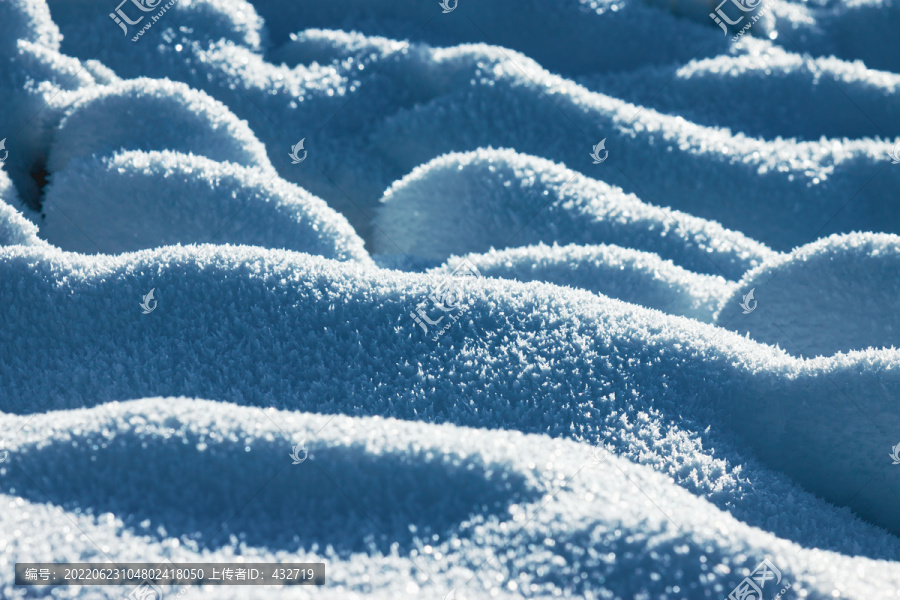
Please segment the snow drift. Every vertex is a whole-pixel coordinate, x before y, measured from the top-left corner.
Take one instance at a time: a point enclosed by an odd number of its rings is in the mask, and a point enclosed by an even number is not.
[[[667,478],[616,456],[595,453],[588,445],[530,435],[373,418],[330,417],[293,412],[244,408],[216,402],[171,397],[101,405],[91,409],[48,413],[31,419],[7,416],[0,420],[2,430],[22,429],[4,480],[17,489],[16,509],[28,512],[35,527],[17,529],[16,543],[24,547],[40,540],[40,530],[53,531],[76,525],[82,534],[66,544],[79,548],[85,560],[164,554],[172,561],[235,559],[218,541],[231,537],[241,540],[244,560],[313,560],[316,547],[327,556],[329,585],[315,592],[325,598],[426,596],[439,598],[459,587],[459,597],[474,598],[568,595],[666,596],[676,587],[690,598],[715,597],[730,589],[766,555],[780,567],[784,585],[811,598],[826,598],[836,589],[857,596],[900,585],[900,570],[883,562],[809,550],[754,529],[671,484]],[[309,459],[294,466],[284,450],[305,439]],[[349,594],[364,569],[377,571],[362,596]],[[255,593],[255,588],[218,587],[217,596],[237,599]],[[650,555],[666,556],[666,573],[658,573],[643,557]],[[29,556],[65,558],[56,544]],[[98,597],[121,597],[119,588],[96,588]],[[291,597],[297,592],[276,589],[263,592],[269,598]],[[402,543],[382,547],[395,526]],[[158,464],[151,479],[134,463]],[[246,490],[264,485],[260,493],[249,499]],[[268,545],[257,546],[261,532],[267,533]],[[187,589],[187,598],[205,596],[198,590]],[[71,468],[58,468],[62,456]],[[132,513],[124,522],[113,515]],[[46,501],[68,509],[49,508]]]
[[[900,293],[900,237],[891,235],[851,234],[843,236],[833,236],[799,248],[790,254],[775,258],[748,273],[738,284],[732,296],[725,301],[716,321],[735,331],[745,332],[758,341],[778,345],[793,354],[803,356],[824,356],[866,348],[900,347],[900,317],[896,309],[896,299]],[[740,296],[754,288],[759,310],[741,319]]]
[[[481,276],[528,281],[540,281],[590,290],[610,297],[673,314],[687,316],[710,323],[721,305],[737,286],[721,277],[698,274],[679,267],[655,254],[611,245],[583,245],[549,246],[541,245],[455,257],[434,272],[434,276],[450,276],[463,258],[476,267]]]
[[[769,463],[835,503],[849,502],[858,513],[896,532],[900,529],[890,497],[900,481],[883,473],[884,460],[878,450],[888,444],[900,385],[900,373],[891,367],[900,354],[889,349],[802,362],[774,349],[709,326],[574,290],[496,280],[470,282],[471,305],[436,344],[409,315],[429,293],[429,277],[349,266],[302,254],[237,247],[172,247],[102,259],[16,246],[0,250],[0,303],[12,308],[10,325],[0,333],[2,410],[17,413],[29,412],[32,398],[48,398],[50,408],[69,408],[124,398],[210,394],[227,402],[329,413],[366,414],[493,428],[500,426],[599,443],[603,421],[635,402],[666,412],[667,420],[727,423]],[[159,304],[151,315],[142,314],[137,301],[152,288]],[[40,356],[41,371],[28,370],[27,365]],[[849,500],[846,491],[871,482]],[[43,327],[47,322],[68,323],[65,329]],[[124,375],[97,379],[96,371]],[[346,365],[338,374],[324,365]]]
[[[826,234],[866,230],[900,233],[900,222],[887,197],[900,186],[898,170],[885,169],[891,143],[877,139],[799,141],[780,139],[765,141],[702,126],[590,90],[552,73],[530,57],[501,47],[475,44],[445,48],[335,31],[309,31],[286,43],[285,55],[330,57],[330,61],[275,65],[257,52],[224,38],[212,41],[185,30],[174,30],[175,15],[169,28],[158,33],[167,44],[118,44],[107,63],[121,75],[165,77],[206,92],[251,126],[281,176],[305,187],[345,214],[364,239],[370,239],[372,214],[384,190],[416,167],[443,154],[499,146],[546,158],[617,186],[651,204],[667,205],[740,231],[782,252]],[[303,138],[310,155],[300,169],[291,164],[286,151]],[[587,157],[592,146],[604,138],[611,158],[599,167]],[[788,81],[778,93],[789,98],[794,88]],[[866,81],[879,82],[879,73],[865,72]],[[884,94],[875,89],[867,105]],[[97,127],[104,117],[97,111],[94,122]]]
[[[89,253],[98,252],[115,253],[174,244],[213,241],[297,250],[342,260],[352,259],[371,262],[362,242],[343,217],[306,191],[273,175],[226,162],[216,162],[203,157],[172,152],[127,151],[108,158],[76,158],[54,176],[43,201],[45,220],[42,230],[46,239],[61,248]]]
[[[451,254],[542,243],[611,243],[652,252],[690,270],[736,279],[774,254],[768,247],[713,223],[662,207],[646,205],[633,195],[550,162],[506,150],[480,150],[472,153],[447,155],[423,165],[391,187],[385,195],[375,220],[379,232],[373,235],[374,251],[385,254],[403,252],[429,259],[443,259]]]

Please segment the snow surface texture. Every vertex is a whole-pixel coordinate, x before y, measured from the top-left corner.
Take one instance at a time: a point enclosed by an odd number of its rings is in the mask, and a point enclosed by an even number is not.
[[[471,254],[464,257],[452,257],[445,266],[433,272],[435,276],[452,275],[454,268],[464,259],[476,267],[481,276],[528,281],[540,281],[590,290],[611,297],[674,314],[687,316],[710,323],[725,299],[731,296],[738,287],[735,283],[726,281],[723,277],[698,274],[679,267],[653,253],[607,245],[584,245],[572,244],[565,246],[529,246],[479,255]]]
[[[823,135],[832,138],[871,136],[900,137],[900,75],[866,68],[862,63],[825,58],[812,63],[800,55],[754,40],[746,40],[734,45],[733,55],[695,60],[683,65],[651,66],[627,72],[606,73],[579,78],[580,83],[592,89],[670,114],[679,115],[695,123],[722,127],[771,140],[780,137],[794,137],[806,140],[817,140]],[[770,97],[779,97],[779,102],[761,101]],[[787,96],[782,91],[787,87],[792,91]],[[663,86],[666,93],[658,93]]]
[[[55,175],[44,197],[46,221],[43,230],[47,240],[59,246],[89,253],[98,251],[113,253],[172,244],[220,240],[297,250],[343,260],[355,259],[372,263],[362,241],[345,220],[318,198],[272,174],[177,152],[152,152],[128,151],[106,159],[77,157]]]
[[[374,418],[335,417],[250,408],[176,397],[110,404],[91,409],[48,413],[29,420],[8,415],[0,421],[2,430],[21,429],[14,447],[19,463],[5,479],[18,496],[5,495],[11,508],[62,533],[51,537],[27,527],[1,551],[6,560],[66,559],[75,548],[84,560],[142,560],[149,551],[175,561],[234,560],[237,548],[245,561],[327,559],[329,584],[313,596],[270,588],[258,595],[267,598],[326,597],[440,598],[458,586],[457,597],[483,597],[458,583],[471,579],[486,591],[484,597],[542,597],[566,586],[581,597],[669,597],[674,593],[687,598],[724,597],[739,574],[755,567],[753,555],[769,554],[795,590],[824,599],[833,589],[856,589],[871,596],[900,585],[900,569],[885,562],[802,548],[747,525],[679,488],[651,469],[612,455],[597,463],[589,446],[541,436]],[[301,465],[289,465],[283,448],[305,438],[309,457]],[[218,587],[216,597],[247,598],[253,588]],[[170,542],[198,531],[214,532],[204,544]],[[92,510],[97,516],[61,512],[46,503]],[[159,465],[151,478],[134,464],[152,460]],[[235,518],[232,506],[248,503],[247,489],[262,489]],[[0,517],[5,529],[16,527],[6,509]],[[362,586],[358,582],[365,573],[379,573]],[[664,513],[682,515],[677,527]],[[69,469],[59,469],[59,456],[65,456]],[[208,597],[190,588],[185,597]],[[308,549],[293,550],[305,541]]]
[[[900,172],[885,168],[891,142],[870,138],[806,141],[790,139],[762,140],[691,122],[588,89],[558,75],[527,55],[495,45],[465,44],[443,49],[413,39],[409,42],[323,29],[301,31],[268,56],[226,37],[211,40],[194,27],[177,28],[175,15],[150,31],[157,45],[110,40],[102,57],[122,77],[163,76],[209,93],[247,123],[265,145],[274,166],[284,178],[299,183],[343,212],[354,227],[368,239],[372,215],[385,189],[420,165],[447,152],[503,147],[560,162],[589,176],[596,175],[653,205],[668,205],[698,217],[713,219],[783,252],[826,234],[852,230],[899,231],[900,215],[887,198],[900,186]],[[672,55],[661,52],[670,31],[690,54],[683,60],[724,49],[721,33],[631,2],[627,11],[604,9],[604,27],[620,29],[634,41],[616,47],[615,56],[627,56],[626,48],[638,43],[653,49],[639,52],[644,64],[672,63]],[[72,44],[70,52],[83,59],[99,56],[101,39],[76,23],[65,32]],[[568,3],[559,10],[546,1],[540,10],[568,15],[571,23],[580,23],[587,7]],[[604,138],[611,154],[602,167],[584,160],[592,145]],[[286,150],[303,138],[310,153],[302,169],[292,165]],[[417,28],[427,30],[464,17],[455,11],[444,21],[433,22],[439,13]],[[286,2],[258,3],[290,14],[299,10]],[[526,52],[545,35],[528,42],[523,30],[521,43],[506,46]],[[884,85],[863,88],[872,103],[883,95]],[[636,9],[647,25],[627,30]],[[858,66],[859,76],[878,81],[880,74]],[[471,15],[465,27],[485,42],[492,41],[472,25]],[[789,79],[777,91],[787,98],[795,93]],[[359,29],[365,30],[366,11],[359,11]],[[94,19],[90,10],[83,10],[79,19]]]
[[[867,347],[900,347],[900,319],[897,314],[897,299],[900,295],[900,237],[891,235],[850,234],[845,236],[833,236],[799,248],[789,255],[781,256],[746,274],[723,304],[716,321],[730,329],[748,333],[756,340],[778,345],[793,354],[804,356],[825,356]],[[742,294],[753,288],[755,297],[766,309],[752,313],[745,319],[738,319]]]
[[[388,190],[375,220],[379,232],[372,236],[375,251],[386,255],[408,247],[418,257],[443,259],[451,254],[535,243],[612,243],[651,251],[690,270],[736,278],[775,254],[768,248],[736,232],[726,230],[718,224],[668,209],[650,206],[616,188],[573,172],[546,160],[518,155],[513,151],[488,149],[465,154],[449,154],[422,166]]]
[[[19,204],[18,195],[11,181],[4,171],[0,168],[0,245],[30,245],[42,243],[38,236],[38,228],[23,217],[14,207]]]
[[[742,479],[772,478],[774,470],[787,473],[801,486],[892,530],[900,529],[893,503],[900,481],[879,455],[897,426],[896,405],[900,384],[896,350],[871,351],[809,362],[713,327],[584,292],[552,286],[485,279],[467,283],[470,307],[437,344],[412,325],[408,314],[432,289],[429,276],[371,269],[283,251],[214,246],[174,247],[104,258],[18,246],[0,252],[0,292],[20,327],[1,331],[4,412],[28,415],[36,398],[46,399],[43,409],[68,409],[154,394],[214,397],[223,402],[332,414],[375,415],[486,428],[504,428],[611,445],[615,453],[652,462],[693,492],[757,525],[773,526],[759,508],[761,489],[721,494],[721,487],[740,488]],[[715,464],[724,439],[727,446],[738,441],[761,462],[759,466]],[[779,498],[776,512],[817,511],[822,505],[797,489],[798,498]],[[804,544],[823,524],[813,520],[783,526],[785,536]],[[822,515],[829,527],[864,527],[849,511]],[[159,303],[150,318],[136,310],[137,299],[152,286]],[[268,547],[283,544],[264,533],[246,543]],[[658,446],[663,426],[681,451]],[[647,419],[645,431],[631,432],[622,422]],[[834,543],[846,551],[860,532]],[[64,331],[44,327],[46,321],[70,323]],[[27,367],[39,355],[41,370]],[[623,581],[619,591],[640,589]]]
[[[5,564],[27,561],[325,561],[328,584],[321,589],[215,588],[222,598],[724,598],[765,557],[781,570],[788,598],[900,598],[900,470],[888,455],[900,439],[900,320],[895,307],[900,285],[900,170],[888,154],[899,144],[900,4],[888,1],[780,3],[736,43],[721,33],[700,1],[488,0],[443,12],[436,2],[178,0],[134,43],[140,25],[121,29],[108,15],[117,8],[104,0],[0,0],[0,402],[0,553]],[[0,573],[0,597],[123,598],[123,588],[16,588],[10,567]],[[303,441],[309,460],[292,466],[291,447]],[[206,598],[211,590],[183,589],[165,595]]]

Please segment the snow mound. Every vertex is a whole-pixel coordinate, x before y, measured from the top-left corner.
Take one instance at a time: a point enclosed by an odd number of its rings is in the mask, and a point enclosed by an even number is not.
[[[15,207],[20,205],[20,201],[11,181],[4,171],[0,168],[0,246],[21,244],[22,245],[33,245],[41,243],[37,235],[38,231],[37,227],[25,218]]]
[[[393,255],[400,250],[412,256],[443,260],[452,255],[542,243],[575,244],[612,244],[651,252],[686,269],[736,279],[776,254],[765,246],[714,223],[665,208],[648,205],[635,196],[543,159],[518,154],[511,150],[482,149],[471,153],[452,153],[429,162],[392,186],[386,193],[375,219],[379,231],[372,236],[373,251]]]
[[[19,40],[40,44],[52,50],[59,50],[61,35],[57,26],[53,21],[46,2],[39,0],[4,0],[0,5],[0,57],[6,57],[15,54]]]
[[[19,39],[17,47],[7,56],[0,55],[0,69],[4,75],[0,79],[0,95],[3,99],[3,109],[0,113],[0,140],[4,140],[4,149],[0,151],[0,157],[4,157],[4,167],[18,188],[20,197],[31,209],[37,209],[39,202],[40,190],[33,175],[45,171],[46,159],[54,130],[62,116],[63,109],[77,97],[79,90],[97,85],[98,80],[91,74],[100,70],[75,59],[60,54],[42,44]],[[2,3],[0,11],[10,4]]]
[[[900,231],[900,219],[888,200],[900,187],[900,170],[886,168],[892,144],[877,140],[798,142],[789,139],[766,142],[692,124],[681,118],[663,115],[594,93],[544,71],[524,57],[509,58],[508,53],[495,48],[458,48],[442,53],[446,60],[463,60],[463,53],[481,56],[473,62],[472,84],[388,117],[371,138],[379,141],[377,153],[410,170],[439,154],[488,146],[513,148],[518,152],[545,157],[638,195],[643,201],[671,207],[718,222],[782,251],[825,234],[858,229],[891,232]],[[590,159],[591,147],[603,140],[607,152],[600,166]]]
[[[847,62],[834,58],[824,58],[811,63],[806,57],[755,41],[736,43],[735,55],[723,55],[690,62],[686,64],[647,68],[621,73],[602,74],[578,80],[588,88],[667,114],[678,115],[694,123],[716,127],[726,127],[750,136],[770,139],[792,137],[808,140],[818,140],[823,136],[831,138],[852,138],[881,136],[900,137],[900,75],[868,69],[862,62]],[[778,98],[778,102],[767,102],[766,98]]]
[[[46,501],[28,479],[37,476],[51,493],[51,501],[62,506],[123,515],[126,528],[152,536],[160,524],[169,537],[205,533],[199,541],[210,547],[228,543],[229,535],[235,534],[252,547],[295,549],[301,543],[335,546],[341,553],[366,550],[371,535],[384,553],[390,552],[391,543],[400,543],[408,551],[412,536],[427,539],[476,515],[486,518],[508,512],[512,504],[537,502],[546,491],[534,475],[509,465],[510,447],[501,460],[478,452],[435,452],[448,443],[450,435],[416,450],[409,445],[420,436],[385,438],[386,434],[402,428],[395,422],[341,418],[329,436],[319,436],[311,425],[327,425],[326,418],[272,411],[258,412],[217,403],[182,398],[108,405],[59,414],[59,420],[39,419],[43,430],[30,429],[13,448],[17,467],[3,482],[31,501]],[[145,475],[133,469],[130,476],[123,472],[136,449],[161,467],[154,476],[170,481],[170,486],[142,486]],[[306,465],[300,473],[284,471],[293,445],[304,440]],[[261,490],[251,509],[231,518],[246,498],[248,490]],[[60,454],[67,455],[68,470],[51,469]],[[280,422],[306,425],[285,434]],[[375,428],[369,435],[361,432],[368,424]],[[187,496],[203,501],[183,502]],[[151,519],[151,529],[140,523]],[[367,507],[361,513],[353,503]]]
[[[900,429],[900,358],[892,309],[897,294],[900,172],[888,159],[899,139],[897,0],[783,2],[735,44],[716,27],[703,0],[542,0],[430,1],[178,0],[133,43],[141,24],[118,27],[110,12],[138,16],[142,0],[0,0],[0,312],[0,560],[326,561],[329,572],[322,598],[724,598],[766,556],[797,598],[886,599],[900,590],[900,472],[889,455]],[[0,598],[89,596],[122,599],[128,589],[15,588],[7,573],[0,577]],[[296,590],[217,588],[221,598],[295,598]],[[485,276],[463,278],[453,272],[464,256]],[[202,589],[185,589],[184,599],[207,597]],[[303,140],[303,162],[288,155]],[[306,460],[290,464],[299,443]]]
[[[834,56],[847,60],[859,60],[872,68],[900,72],[900,39],[894,34],[900,27],[900,3],[888,0],[846,0],[827,2],[786,2],[773,4],[772,12],[778,23],[778,33],[777,42],[793,52],[798,46],[811,55],[823,57]]]
[[[740,231],[782,252],[824,235],[861,230],[900,233],[900,218],[888,199],[900,189],[900,170],[884,169],[892,143],[875,139],[798,141],[779,139],[764,141],[692,123],[589,90],[544,69],[531,58],[501,47],[476,44],[444,48],[372,38],[362,45],[359,35],[317,34],[318,44],[335,58],[327,64],[273,65],[252,50],[224,41],[211,43],[186,30],[167,43],[143,50],[137,63],[125,52],[118,58],[117,73],[146,64],[149,74],[179,80],[214,97],[247,122],[265,146],[281,176],[308,189],[342,212],[368,243],[372,243],[371,215],[385,189],[420,165],[444,154],[497,146],[548,159],[631,192],[649,203],[669,206]],[[302,165],[292,165],[287,152],[302,138],[310,155]],[[610,156],[602,165],[592,163],[590,149],[603,139]],[[794,90],[784,85],[777,97],[790,97]]]
[[[758,341],[780,346],[792,354],[809,357],[869,348],[900,347],[900,320],[896,308],[896,300],[900,295],[900,237],[882,234],[857,233],[830,237],[799,248],[788,255],[780,256],[749,272],[739,283],[731,297],[726,299],[716,320],[725,327],[749,335]],[[752,288],[759,308],[746,315],[740,305],[743,298]],[[751,301],[747,307],[758,306]]]
[[[4,202],[5,204],[13,206],[18,204],[19,200],[17,192],[11,180],[3,167],[3,163],[0,163],[0,201]]]
[[[140,29],[168,3],[163,1],[156,5],[156,9],[145,14],[130,2],[121,7],[124,14],[133,22],[143,17],[136,25],[128,27],[126,32],[106,15],[114,12],[117,7],[102,0],[48,0],[48,4],[55,21],[60,24],[64,35],[61,51],[74,56],[95,57],[104,63],[116,68],[123,54],[131,59],[139,59],[141,53],[153,55],[148,46],[168,42],[180,31],[201,32],[206,41],[222,40],[237,44],[256,52],[262,49],[265,37],[262,21],[251,4],[243,0],[179,0],[171,5],[153,25],[136,43],[131,40]],[[147,1],[146,6],[154,5]]]
[[[671,314],[691,317],[706,322],[711,322],[725,298],[730,297],[736,286],[722,277],[698,274],[679,267],[655,254],[611,245],[585,245],[549,246],[541,244],[478,255],[472,254],[462,257],[453,257],[442,267],[433,271],[432,276],[451,275],[463,257],[476,267],[481,276],[513,279],[524,282],[538,281],[580,288],[649,308],[654,308]]]
[[[389,3],[373,3],[360,0],[335,0],[326,4],[304,6],[292,1],[266,0],[250,2],[262,18],[275,48],[287,43],[291,35],[308,29],[339,29],[395,39],[416,39],[432,45],[455,45],[483,41],[486,37],[493,43],[528,54],[555,72],[574,74],[604,70],[632,69],[647,64],[665,64],[674,60],[685,62],[702,50],[706,56],[726,49],[726,41],[711,26],[711,21],[698,25],[679,19],[666,12],[655,10],[638,1],[607,3],[590,7],[580,2],[494,0],[475,6],[459,5],[454,14],[442,15],[439,6],[415,0],[399,0]],[[51,9],[65,36],[63,50],[75,56],[89,56],[100,48],[97,38],[114,41],[116,50],[137,57],[139,44],[121,43],[124,35],[111,23],[68,9],[72,2],[65,0],[50,0]],[[196,10],[187,0],[180,0],[173,9],[184,3],[189,5],[173,14],[171,20],[158,26],[178,32],[179,21]],[[243,1],[219,2],[230,15],[246,12]],[[597,39],[605,39],[604,45],[620,49],[616,53],[596,51]],[[209,40],[216,40],[220,32],[207,24],[203,32],[210,30]],[[109,51],[101,59],[123,60]],[[98,0],[91,0],[91,4],[106,6]]]
[[[135,79],[99,88],[74,104],[60,125],[50,152],[49,167],[50,172],[60,172],[74,158],[86,156],[105,156],[119,150],[168,150],[203,156],[221,162],[231,162],[274,175],[274,171],[263,147],[245,122],[239,120],[222,104],[200,91],[193,90],[181,83],[146,79]]]
[[[900,529],[892,499],[900,492],[900,480],[884,470],[887,449],[899,423],[895,407],[900,390],[899,351],[881,350],[807,362],[717,327],[560,286],[487,279],[468,282],[466,307],[437,341],[410,315],[421,308],[433,321],[440,316],[426,301],[435,290],[430,277],[361,267],[302,254],[247,247],[178,247],[96,258],[53,250],[16,246],[0,249],[0,305],[13,307],[13,318],[0,332],[0,410],[30,414],[38,397],[50,408],[73,408],[116,400],[157,395],[194,396],[201,390],[225,402],[317,412],[383,416],[493,428],[510,428],[597,443],[615,435],[625,452],[636,452],[644,441],[621,435],[619,422],[638,409],[697,439],[696,450],[709,454],[740,441],[771,468],[788,475],[805,488],[897,533]],[[757,520],[761,515],[752,494],[717,496],[718,477],[706,481],[690,475],[693,453],[666,458],[678,482]],[[156,292],[150,314],[142,314],[141,301],[151,289]],[[41,370],[27,367],[40,359]]]
[[[45,218],[40,228],[45,239],[63,249],[88,253],[96,252],[117,253],[175,244],[209,242],[244,244],[301,251],[341,260],[358,260],[371,262],[361,240],[343,217],[306,191],[277,177],[231,163],[219,163],[203,157],[170,152],[151,152],[129,151],[106,158],[75,158],[61,171],[54,173],[43,204]]]
[[[38,231],[35,225],[23,217],[21,213],[16,210],[4,201],[0,201],[0,245],[35,245],[40,243],[37,233]]]
[[[688,598],[720,597],[767,557],[780,569],[779,586],[812,599],[832,598],[835,588],[848,598],[871,598],[874,591],[900,586],[900,569],[888,563],[807,549],[751,527],[673,485],[670,480],[646,467],[579,443],[505,431],[487,431],[443,425],[253,409],[187,398],[155,398],[27,417],[0,416],[0,431],[7,435],[21,428],[2,474],[4,484],[15,489],[17,510],[28,512],[33,527],[12,527],[8,510],[0,514],[0,521],[16,534],[0,553],[18,560],[103,560],[104,553],[137,560],[149,555],[176,561],[233,560],[237,552],[246,561],[327,560],[328,585],[315,591],[324,598],[398,598],[414,593],[426,597],[443,597],[453,589],[460,598],[520,598],[524,589],[532,597],[668,597],[675,587]],[[287,598],[285,590],[221,587],[222,597]],[[74,523],[85,535],[47,542],[43,535]],[[646,556],[666,556],[666,572],[659,577],[648,577]],[[157,464],[154,478],[169,485],[154,485],[135,464]],[[121,588],[100,587],[95,598],[121,598]],[[306,460],[291,465],[291,447],[302,442]],[[369,571],[380,575],[360,586],[360,574]],[[186,598],[205,597],[198,589],[187,589]],[[384,549],[393,532],[402,541]],[[248,499],[248,489],[261,490]]]

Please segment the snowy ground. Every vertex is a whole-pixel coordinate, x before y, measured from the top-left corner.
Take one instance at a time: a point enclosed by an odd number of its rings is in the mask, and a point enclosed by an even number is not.
[[[900,4],[895,0],[822,0],[717,4],[690,0],[365,0],[130,0],[0,0],[0,598],[139,598],[129,586],[16,586],[15,562],[325,562],[324,587],[188,587],[162,590],[165,598],[352,598],[823,599],[900,599],[900,35]],[[732,595],[748,582],[761,585],[761,597]],[[709,15],[717,10],[738,23],[723,31]],[[778,579],[750,575],[766,559]]]

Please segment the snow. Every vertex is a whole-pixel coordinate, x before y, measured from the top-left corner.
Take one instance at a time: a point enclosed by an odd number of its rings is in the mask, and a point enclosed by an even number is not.
[[[799,44],[801,48],[815,56],[836,56],[845,60],[861,60],[873,68],[900,72],[900,45],[894,33],[900,25],[900,8],[897,3],[881,0],[850,0],[832,3],[822,2],[820,6],[795,2],[774,5],[772,11],[778,23],[779,43],[792,51]],[[871,43],[877,39],[879,43]]]
[[[52,503],[89,509],[94,514],[70,514],[51,509],[18,468],[10,479],[24,497],[6,497],[12,506],[51,526],[48,531],[78,528],[97,545],[79,535],[44,537],[32,528],[21,528],[4,554],[64,558],[67,548],[76,547],[85,559],[104,561],[107,555],[137,560],[149,552],[182,562],[197,557],[196,543],[169,544],[176,534],[186,540],[195,531],[218,531],[221,520],[230,519],[219,540],[200,551],[206,560],[233,560],[236,553],[225,540],[240,540],[243,560],[301,560],[326,555],[328,584],[316,594],[328,598],[365,597],[442,597],[455,587],[462,598],[544,596],[563,585],[586,597],[668,597],[677,585],[683,598],[722,597],[765,555],[771,557],[795,592],[825,599],[835,589],[863,596],[899,585],[900,571],[884,562],[807,549],[748,526],[677,487],[651,469],[614,456],[595,464],[589,446],[539,436],[374,418],[330,417],[292,412],[252,409],[186,398],[156,398],[42,415],[25,424],[23,417],[4,417],[3,428],[22,427],[15,455],[49,490]],[[427,545],[405,530],[396,531],[402,542],[383,548],[395,520],[429,532]],[[297,541],[280,527],[289,518],[319,549],[294,552]],[[309,460],[294,467],[283,450],[305,437]],[[217,587],[216,597],[247,598],[255,588]],[[235,518],[231,506],[246,503],[246,489],[257,487],[271,480]],[[296,591],[265,589],[258,597],[296,597]],[[265,549],[253,544],[262,531],[279,541]],[[480,593],[459,584],[473,577],[485,587]],[[134,463],[158,463],[152,479]],[[85,472],[56,467],[59,455]],[[360,594],[357,581],[365,573],[375,574]],[[206,511],[182,498],[205,498]],[[653,565],[648,556],[665,557],[665,565]],[[198,590],[190,590],[185,598],[206,597]],[[116,516],[124,509],[135,512],[124,520]],[[665,517],[677,513],[678,525]],[[393,510],[383,515],[387,499]]]
[[[591,89],[669,114],[681,116],[695,123],[729,129],[769,140],[789,137],[815,141],[822,137],[835,138],[871,136],[900,137],[900,75],[868,68],[863,63],[824,58],[811,63],[799,55],[755,40],[746,40],[734,45],[733,54],[691,61],[682,65],[652,66],[628,72],[603,74],[579,78],[579,82]],[[776,104],[760,100],[768,97],[778,97]]]
[[[892,349],[837,356],[811,364],[721,329],[576,290],[488,279],[466,283],[472,306],[436,344],[413,323],[408,312],[430,292],[430,278],[329,261],[303,254],[246,247],[175,246],[106,258],[13,246],[0,252],[1,292],[15,308],[16,329],[2,331],[4,411],[26,412],[33,398],[48,398],[48,408],[61,409],[154,395],[198,397],[205,393],[222,401],[324,413],[368,414],[490,428],[503,427],[596,443],[615,433],[615,422],[643,410],[684,433],[706,438],[708,426],[727,427],[768,458],[770,467],[788,472],[810,489],[836,502],[884,468],[880,449],[890,438],[859,434],[872,428],[867,416],[895,404],[900,382]],[[899,526],[890,500],[892,480],[862,490],[849,504],[869,519],[895,530]],[[150,316],[139,313],[137,300],[153,287],[159,305]],[[843,397],[857,388],[869,389],[862,411]],[[711,494],[715,481],[696,482],[682,474],[683,482]],[[42,327],[41,317],[70,324],[64,331]],[[843,428],[823,439],[818,433],[837,421]],[[880,424],[889,432],[896,417],[884,412]],[[27,371],[32,356],[41,356],[41,371]],[[785,465],[774,448],[791,453],[792,462]],[[713,453],[718,443],[706,440],[700,444]],[[128,377],[96,377],[117,370]],[[667,459],[684,470],[678,456]],[[450,361],[456,366],[451,372],[441,368]],[[324,366],[344,365],[338,373]]]
[[[1,168],[0,170],[0,246],[7,245],[33,245],[42,243],[38,236],[38,228],[27,220],[23,216],[15,207],[20,205],[20,200],[11,180]]]
[[[459,3],[445,15],[434,2],[179,0],[135,43],[108,17],[115,5],[101,0],[0,0],[0,361],[0,555],[6,564],[29,561],[203,561],[326,562],[327,584],[316,590],[218,586],[222,598],[619,598],[722,599],[766,557],[780,570],[787,598],[897,599],[900,588],[900,472],[889,454],[900,440],[900,340],[895,306],[900,284],[900,168],[889,160],[900,139],[898,5],[888,0],[782,2],[734,44],[697,0],[497,0]],[[9,568],[0,575],[0,598],[123,598],[128,588],[15,587]],[[290,452],[302,442],[309,459],[291,465]],[[186,587],[182,598],[207,598],[211,591]],[[303,139],[306,154],[300,163],[288,154]],[[608,154],[599,162],[589,155],[601,140]]]
[[[420,167],[392,186],[386,193],[375,219],[378,233],[372,235],[374,252],[390,255],[401,251],[427,259],[445,259],[450,254],[526,245],[536,243],[610,243],[653,252],[685,268],[702,273],[721,274],[734,280],[776,254],[769,248],[737,232],[725,230],[720,225],[673,210],[647,204],[617,188],[574,172],[544,159],[518,154],[514,151],[485,149],[470,153],[445,155]]]
[[[0,21],[0,42],[3,54],[8,55],[15,52],[19,40],[40,44],[52,50],[59,50],[61,35],[56,23],[52,20],[49,7],[46,3],[39,0],[8,0],[0,4],[0,13],[3,17]]]
[[[105,59],[121,77],[151,76],[180,81],[209,94],[250,125],[282,177],[299,184],[331,204],[367,239],[372,232],[371,221],[383,190],[419,166],[443,154],[495,147],[547,158],[589,176],[597,176],[651,204],[668,206],[740,231],[777,250],[786,251],[823,235],[851,230],[890,231],[900,228],[897,215],[887,199],[900,178],[896,170],[882,170],[892,143],[877,138],[823,139],[813,141],[752,139],[745,134],[697,124],[588,89],[554,73],[524,54],[488,44],[463,44],[447,48],[333,31],[312,31],[292,42],[312,48],[285,53],[289,56],[330,56],[328,63],[272,64],[261,54],[223,38],[215,41],[171,26],[152,29],[157,44],[116,44]],[[291,164],[285,149],[305,138],[310,156],[300,169]],[[603,138],[611,156],[603,165],[593,165],[586,153]],[[670,21],[661,12],[647,12],[645,20],[659,30]],[[790,97],[794,92],[788,79],[768,97]],[[699,40],[720,40],[718,29],[707,27],[697,34]],[[86,49],[75,53],[83,59],[97,54]],[[869,71],[867,80],[878,80],[878,74]],[[845,208],[848,197],[857,195],[857,200]]]
[[[32,208],[38,206],[40,191],[31,173],[43,169],[53,131],[61,116],[62,109],[69,103],[80,88],[95,85],[98,81],[92,75],[93,69],[89,70],[77,60],[60,54],[44,45],[23,39],[15,46],[0,46],[0,62],[3,74],[0,78],[0,93],[4,99],[4,108],[0,115],[0,127],[5,144],[3,166],[6,172],[15,183],[21,198]],[[9,3],[0,3],[0,12],[8,9]],[[6,18],[0,13],[0,21]]]
[[[255,168],[264,174],[274,172],[263,148],[247,125],[236,118],[219,103],[205,93],[192,90],[184,84],[144,79],[137,79],[100,87],[80,99],[69,108],[56,133],[50,149],[48,168],[53,172],[61,171],[75,158],[94,155],[106,155],[118,150],[171,150],[194,154],[216,160]]]
[[[770,261],[746,274],[716,317],[717,322],[730,329],[748,334],[754,339],[780,347],[797,356],[829,356],[835,353],[867,348],[900,347],[900,323],[896,311],[896,299],[900,293],[900,237],[886,234],[875,235],[855,233],[829,237],[801,247],[789,254]],[[741,296],[754,288],[759,309],[743,319],[739,318]]]
[[[301,251],[337,259],[372,262],[361,240],[344,218],[308,192],[273,175],[227,162],[215,162],[204,157],[168,151],[156,152],[126,151],[107,158],[75,158],[55,174],[44,196],[44,221],[42,229],[47,240],[60,248],[88,253],[98,252],[117,253],[172,244],[217,241],[221,243],[250,244]]]
[[[449,259],[445,266],[434,271],[435,275],[450,275],[463,258],[476,267],[481,276],[528,281],[540,281],[589,290],[617,299],[673,314],[687,316],[710,323],[723,302],[731,296],[737,285],[721,277],[694,273],[660,258],[657,254],[609,245],[584,245],[548,246],[542,244],[478,255],[474,254]]]

